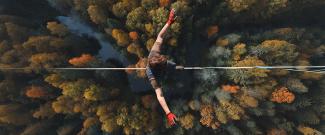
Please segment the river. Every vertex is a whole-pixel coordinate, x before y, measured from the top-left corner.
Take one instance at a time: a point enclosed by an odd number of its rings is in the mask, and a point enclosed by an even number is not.
[[[80,36],[87,36],[91,38],[93,38],[97,40],[101,47],[100,52],[99,50],[98,55],[103,62],[104,60],[104,62],[109,59],[113,59],[117,60],[122,63],[124,67],[125,67],[131,64],[130,63],[127,59],[127,58],[122,55],[116,50],[114,49],[112,45],[105,37],[105,35],[95,30],[90,26],[86,23],[81,20],[77,15],[73,14],[72,14],[68,16],[60,16],[56,17],[58,21],[66,26],[69,30],[71,32]],[[135,76],[137,75],[131,74],[133,75],[128,75],[128,80],[132,91],[139,92],[144,91],[150,89],[149,84],[145,79],[139,78]]]

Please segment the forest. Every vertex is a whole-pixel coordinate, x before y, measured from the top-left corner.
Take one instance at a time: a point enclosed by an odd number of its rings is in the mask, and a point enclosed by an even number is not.
[[[226,135],[323,135],[325,131],[325,83],[324,72],[289,71],[282,69],[248,69],[226,70],[215,69],[203,70],[182,70],[164,79],[163,90],[171,110],[178,118],[176,126],[169,126],[166,121],[166,116],[158,102],[154,90],[150,87],[131,87],[130,75],[149,85],[144,70],[111,71],[107,70],[57,70],[52,68],[93,68],[126,67],[145,67],[147,63],[147,56],[156,39],[158,33],[167,21],[169,12],[173,7],[177,12],[177,18],[168,31],[163,44],[163,53],[178,64],[186,66],[218,66],[231,67],[254,66],[325,66],[325,0],[319,0],[27,0],[0,0],[0,135],[158,135],[162,134],[181,135],[211,134]],[[106,59],[100,52],[109,45],[128,62],[123,62],[115,57],[112,52],[107,51],[103,54],[113,56]],[[63,21],[62,17],[78,21],[89,29]]]

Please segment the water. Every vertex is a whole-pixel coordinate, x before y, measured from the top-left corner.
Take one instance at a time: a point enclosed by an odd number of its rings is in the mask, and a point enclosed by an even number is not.
[[[122,63],[124,67],[125,67],[131,64],[130,63],[127,59],[127,58],[122,55],[116,50],[113,48],[111,43],[106,39],[105,38],[104,34],[98,32],[93,29],[87,24],[81,21],[81,19],[77,16],[72,14],[70,17],[66,16],[60,16],[56,17],[59,21],[67,27],[70,31],[71,32],[80,36],[87,36],[96,39],[99,43],[101,47],[100,51],[99,51],[98,55],[103,62],[104,60],[104,62],[109,59],[113,59],[117,60]],[[128,79],[130,84],[130,88],[134,91],[138,91],[137,92],[146,90],[150,88],[148,83],[145,79],[137,78],[136,75],[128,75]]]

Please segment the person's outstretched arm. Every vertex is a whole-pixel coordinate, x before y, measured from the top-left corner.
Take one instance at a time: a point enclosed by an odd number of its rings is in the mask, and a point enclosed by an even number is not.
[[[151,51],[156,51],[160,52],[161,46],[162,45],[164,36],[171,24],[174,22],[175,18],[175,11],[173,8],[170,12],[168,21],[167,22],[164,26],[159,33],[155,42],[155,43],[151,49]]]
[[[161,88],[157,88],[156,90],[155,88],[156,95],[159,102],[165,112],[166,116],[167,116],[167,120],[169,125],[173,125],[176,124],[175,120],[177,120],[176,116],[172,113],[168,107],[168,106],[163,95],[162,89]]]

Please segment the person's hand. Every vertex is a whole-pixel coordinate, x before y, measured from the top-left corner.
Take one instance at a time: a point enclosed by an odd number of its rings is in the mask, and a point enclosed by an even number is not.
[[[175,14],[176,10],[175,12],[175,9],[172,9],[169,14],[169,18],[168,19],[167,24],[171,25],[175,20],[177,16]]]
[[[167,119],[169,126],[172,126],[176,124],[176,120],[177,120],[176,116],[172,113],[171,112],[167,114]]]

